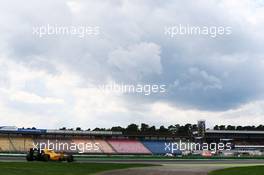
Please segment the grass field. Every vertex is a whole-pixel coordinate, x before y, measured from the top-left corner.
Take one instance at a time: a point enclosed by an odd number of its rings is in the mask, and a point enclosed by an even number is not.
[[[252,166],[248,167],[244,167],[230,168],[229,168],[221,170],[217,170],[210,173],[208,174],[211,175],[263,175],[264,173],[264,166]]]
[[[0,164],[0,174],[11,175],[88,175],[104,171],[118,169],[122,169],[136,167],[150,166],[151,165],[135,164],[117,164],[107,163],[109,164],[101,163],[65,163],[59,162],[61,163],[55,162],[33,162],[27,163],[10,162],[6,163],[2,162]]]

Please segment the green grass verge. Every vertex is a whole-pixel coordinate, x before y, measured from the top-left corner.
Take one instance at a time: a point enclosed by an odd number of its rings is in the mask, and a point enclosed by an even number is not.
[[[88,175],[93,174],[104,171],[129,168],[138,167],[150,166],[152,165],[136,164],[128,164],[96,163],[76,163],[48,162],[24,162],[26,163],[18,162],[1,162],[0,165],[0,169],[1,173],[0,174],[11,175]]]
[[[263,175],[264,173],[264,166],[251,166],[247,167],[243,167],[229,168],[220,170],[216,170],[209,173],[208,175]]]

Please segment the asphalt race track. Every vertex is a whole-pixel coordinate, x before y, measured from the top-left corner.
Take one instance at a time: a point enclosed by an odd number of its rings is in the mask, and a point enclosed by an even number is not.
[[[122,160],[124,161],[115,161],[113,162],[120,163],[146,163],[162,165],[162,166],[149,167],[137,168],[133,168],[125,170],[118,170],[100,173],[100,175],[155,175],[207,175],[207,173],[213,170],[221,169],[230,167],[249,166],[260,165],[264,165],[264,160],[169,160],[171,161],[165,160],[148,160],[143,161],[141,160],[139,161],[135,160],[131,161],[126,161]],[[108,161],[102,161],[105,162],[110,162]]]
[[[76,162],[79,163],[87,163],[91,162],[100,163],[140,163],[149,164],[162,165],[160,166],[149,167],[137,168],[132,168],[124,170],[117,170],[100,173],[99,175],[156,175],[205,175],[209,172],[213,170],[231,167],[246,166],[260,165],[264,165],[264,160],[255,159],[235,160],[189,160],[169,159],[161,160],[153,159],[149,160],[121,159],[108,160],[100,159],[95,160],[87,158],[88,159],[77,159]],[[0,162],[24,162],[26,161],[24,157],[4,156],[0,156]]]

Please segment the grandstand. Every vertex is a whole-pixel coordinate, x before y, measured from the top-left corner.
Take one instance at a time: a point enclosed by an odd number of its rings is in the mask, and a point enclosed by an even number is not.
[[[164,145],[168,143],[167,141],[160,141],[162,140],[156,141],[149,140],[146,140],[142,141],[143,145],[149,150],[150,150],[151,153],[157,155],[164,155],[168,153],[171,153],[171,151],[167,149],[166,150],[166,146],[164,149]],[[173,153],[177,154],[181,154],[181,152],[179,151],[177,151]]]
[[[126,154],[150,154],[151,152],[145,147],[144,146],[140,141],[134,140],[108,140],[108,142],[113,148],[117,153]]]
[[[206,129],[204,138],[207,142],[218,141],[216,142],[223,141],[233,141],[231,142],[237,145],[264,145],[264,140],[263,142],[264,136],[264,131],[246,131],[228,130],[207,130]]]
[[[232,148],[233,148],[231,152],[235,155],[237,154],[248,155],[263,155],[264,149],[264,140],[263,142],[264,136],[264,131],[248,131],[228,130],[206,130],[203,139],[207,142],[231,142],[232,144]]]
[[[194,141],[199,142],[204,141],[208,143],[231,142],[232,144],[233,151],[241,152],[250,150],[251,152],[257,150],[263,152],[264,148],[264,131],[248,131],[214,130],[210,130],[200,131],[204,137],[199,137],[194,134],[194,135],[187,137],[177,137],[173,135],[160,136],[123,134],[122,132],[106,131],[85,131],[63,130],[33,129],[28,129],[12,127],[0,127],[0,152],[5,153],[26,153],[31,147],[48,148],[58,151],[70,152],[76,154],[130,154],[153,155],[164,155],[172,152],[172,149],[168,149],[167,144],[172,146],[180,140],[184,142]],[[181,150],[174,149],[173,155],[181,154]]]
[[[84,131],[62,130],[31,129],[27,129],[11,127],[0,127],[0,152],[11,153],[25,153],[31,148],[35,146],[42,148],[47,147],[54,150],[59,151],[71,152],[75,153],[96,154],[146,154],[144,155],[153,154],[165,154],[170,152],[170,150],[165,150],[164,148],[165,142],[172,142],[174,138],[172,137],[153,137],[149,136],[141,137],[143,136],[138,137],[133,135],[126,135],[121,132],[103,131]]]

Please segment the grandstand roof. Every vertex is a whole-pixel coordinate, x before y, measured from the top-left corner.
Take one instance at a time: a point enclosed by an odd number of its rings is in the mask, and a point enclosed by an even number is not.
[[[35,129],[26,128],[28,129],[13,127],[0,127],[0,133],[7,134],[31,134],[38,135],[40,134],[45,135],[49,134],[62,135],[115,135],[117,136],[122,135],[122,132],[110,131],[90,131],[68,130],[44,129]]]
[[[264,131],[245,131],[229,130],[206,130],[206,133],[211,134],[264,134]]]

